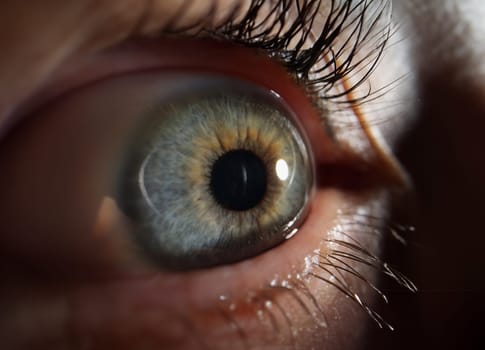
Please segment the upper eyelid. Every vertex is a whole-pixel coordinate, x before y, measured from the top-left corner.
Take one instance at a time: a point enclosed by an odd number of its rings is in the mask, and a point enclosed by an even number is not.
[[[226,40],[262,49],[270,56],[277,59],[297,81],[303,83],[309,90],[309,95],[324,112],[329,112],[328,101],[336,100],[337,109],[343,103],[353,107],[367,98],[367,91],[357,92],[362,84],[368,82],[371,74],[375,70],[390,36],[392,7],[390,0],[357,0],[328,1],[320,0],[286,1],[236,0],[222,3],[216,0],[200,2],[188,0],[172,16],[179,16],[165,21],[158,34],[163,36],[173,31],[181,35],[210,36],[221,37]],[[142,17],[138,28],[141,32],[153,22],[160,21],[155,10],[155,16],[146,15]],[[363,121],[355,113],[356,123],[371,140],[371,150],[373,136]],[[337,118],[323,121],[327,129],[331,129]],[[161,3],[154,4],[145,11],[151,11]],[[218,16],[216,12],[221,9],[223,13]],[[193,22],[186,22],[191,16]],[[184,11],[191,12],[188,16]]]
[[[185,1],[181,0],[168,3],[162,0],[148,1],[139,1],[129,0],[112,2],[108,1],[99,2],[86,0],[79,6],[75,6],[70,3],[64,3],[60,6],[48,8],[43,7],[41,11],[36,11],[30,7],[23,9],[19,7],[19,16],[25,19],[24,23],[29,23],[32,28],[40,26],[46,29],[40,34],[47,33],[48,37],[40,38],[37,32],[13,26],[12,36],[21,42],[42,42],[42,53],[37,49],[28,48],[20,52],[25,57],[13,57],[9,72],[2,74],[4,81],[12,80],[11,89],[2,95],[15,103],[15,97],[24,98],[32,91],[25,91],[21,94],[15,91],[18,84],[15,73],[27,73],[31,78],[32,89],[44,81],[60,62],[75,55],[92,52],[115,44],[131,36],[140,36],[163,32],[169,25],[173,28],[189,26],[199,22],[209,31],[213,28],[220,27],[221,23],[230,17],[239,16],[252,4],[257,2],[253,0],[209,1]],[[211,21],[201,20],[211,9],[224,12],[220,18],[211,17]],[[37,64],[33,67],[27,58],[32,56],[37,58]],[[183,12],[184,16],[177,20],[178,24],[174,26],[173,16],[179,16]],[[0,122],[3,114],[7,114],[8,110],[0,109]],[[47,18],[56,17],[58,21],[52,21]],[[4,45],[9,46],[10,42],[6,41]],[[18,88],[28,89],[24,85]],[[321,3],[328,4],[328,0]],[[11,96],[16,94],[25,96]]]
[[[176,23],[171,18],[176,15],[182,10],[192,9],[189,14],[185,13],[182,21],[179,17],[177,25],[181,28],[186,23],[200,23],[200,17],[218,1],[199,2],[180,0],[171,1],[169,6],[165,0],[144,1],[132,0],[99,2],[99,1],[86,0],[79,6],[73,6],[74,3],[63,3],[62,6],[42,7],[42,11],[31,7],[17,7],[17,17],[24,19],[9,26],[7,33],[18,42],[40,43],[41,47],[34,45],[15,46],[12,50],[10,39],[3,42],[0,37],[0,47],[12,55],[6,56],[12,60],[1,66],[9,69],[5,72],[0,71],[4,83],[0,88],[2,100],[9,103],[0,103],[0,138],[5,135],[16,120],[30,110],[29,105],[36,105],[36,93],[42,93],[48,81],[56,80],[59,68],[67,64],[67,70],[76,70],[76,64],[83,64],[82,59],[119,43],[131,37],[149,36],[153,34],[166,35],[163,29]],[[239,4],[240,0],[225,1],[226,8],[235,9],[230,3]],[[37,32],[29,28],[43,27],[43,31]],[[29,76],[28,82],[17,77]],[[31,57],[36,57],[36,65],[32,64]],[[1,25],[10,25],[9,21],[4,21]],[[207,4],[206,8],[194,4]],[[51,17],[57,17],[57,21],[50,20]],[[30,25],[25,27],[25,22]]]
[[[167,18],[167,13],[160,12],[160,7],[157,12],[157,6],[166,7],[162,1],[154,1],[151,7],[142,7],[138,6],[134,11],[135,15],[128,15],[126,14],[129,8],[130,0],[127,0],[122,3],[117,2],[116,5],[108,5],[97,7],[94,5],[86,10],[93,11],[93,19],[88,22],[92,23],[96,23],[96,18],[98,23],[97,27],[95,26],[89,34],[85,33],[79,35],[84,36],[84,42],[80,43],[81,50],[74,50],[74,47],[72,48],[73,52],[68,56],[89,56],[89,52],[102,50],[103,48],[115,45],[119,42],[131,36],[137,37],[139,33],[148,34],[152,31],[156,32],[157,34],[166,35],[166,32],[163,31],[163,26],[168,24],[175,25],[176,23]],[[304,29],[305,31],[314,33],[322,30],[319,26],[323,25],[325,22],[318,23],[309,21],[308,23],[309,27]],[[269,54],[276,55],[279,53],[284,53],[285,49],[291,49],[283,45],[278,47],[268,48]],[[211,22],[203,21],[204,25],[209,25],[206,32],[211,32],[210,25],[214,26],[214,30],[213,33],[218,34],[217,29],[224,28],[212,21]],[[351,12],[356,10],[356,5],[353,5],[354,2],[350,0],[344,0],[342,6],[348,6],[347,10]],[[306,0],[304,3],[311,5],[312,4],[328,4],[328,1]],[[42,81],[42,77],[38,77],[40,81],[36,82],[38,86],[35,86],[35,75],[31,75],[26,72],[28,75],[32,76],[32,89],[41,85]],[[115,19],[108,27],[106,24],[100,24],[100,19],[112,18]],[[235,0],[233,1],[234,7],[227,3],[226,9],[237,9],[236,5],[241,3],[241,1]],[[368,3],[386,4],[388,0],[369,0]],[[311,54],[316,57],[322,55],[321,50],[323,50],[319,48]],[[29,110],[29,104],[23,103],[23,109],[17,115]],[[55,57],[58,53],[54,50],[44,50]],[[57,49],[58,52],[60,50],[69,51],[62,48],[62,42],[56,43],[60,45]],[[258,1],[253,0],[244,2],[247,4],[256,4]],[[4,132],[5,134],[5,127],[2,131],[2,125],[0,124],[0,138]],[[204,4],[212,5],[206,8],[210,8],[217,2],[207,2]],[[24,62],[27,67],[36,66],[28,62]],[[275,22],[270,19],[266,24],[270,26]],[[176,7],[173,13],[177,14],[177,11],[184,7]],[[334,83],[331,79],[330,81],[326,81],[323,83],[332,85]],[[367,4],[367,1],[359,1],[355,4]],[[293,20],[289,20],[288,26],[291,27],[294,22]],[[358,10],[355,17],[358,18],[362,15]],[[337,14],[342,13],[340,8],[335,9]],[[233,35],[226,35],[228,39],[234,39]],[[80,26],[79,31],[81,32],[87,28]],[[320,93],[319,98],[325,97],[325,93]],[[2,112],[0,108],[0,122],[1,124]],[[322,34],[321,38],[325,38],[325,35],[332,35],[327,33],[328,34]],[[320,12],[319,15],[323,21],[324,17]],[[369,30],[365,25],[361,25],[363,30],[367,28]],[[234,16],[236,12],[229,12],[228,13]],[[303,53],[304,58],[307,58],[306,52]],[[301,56],[295,57],[298,61],[301,57]],[[196,12],[191,15],[195,17],[196,19]],[[279,4],[279,0],[276,0],[275,4]],[[205,12],[201,10],[200,14],[205,14]],[[231,19],[230,17],[225,17],[226,20]],[[244,10],[244,5],[239,10]],[[290,72],[292,67],[287,67]],[[149,11],[150,15],[149,17],[146,11]],[[11,99],[12,104],[16,102]],[[336,34],[339,29],[335,29]],[[315,84],[315,79],[311,82]],[[194,2],[188,2],[193,5]],[[189,23],[198,23],[196,21]],[[323,9],[325,5],[321,5]],[[157,25],[153,25],[153,23],[157,23]],[[180,27],[181,23],[177,23]],[[342,70],[339,74],[343,74]],[[35,101],[31,104],[35,105]],[[146,32],[148,28],[150,31]],[[316,40],[317,36],[313,39]],[[331,71],[330,76],[333,74]],[[98,10],[100,12],[94,12]],[[310,12],[310,18],[312,15]],[[123,17],[124,14],[127,17]],[[218,33],[222,35],[224,33]],[[50,72],[46,72],[47,75]],[[307,77],[303,77],[307,80]],[[13,109],[16,106],[12,106]]]

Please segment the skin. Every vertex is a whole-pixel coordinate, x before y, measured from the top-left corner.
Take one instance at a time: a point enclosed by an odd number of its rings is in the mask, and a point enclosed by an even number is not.
[[[415,185],[418,211],[415,219],[418,230],[408,237],[409,246],[404,250],[384,249],[383,254],[416,282],[422,292],[411,296],[391,285],[382,287],[393,289],[391,309],[383,309],[384,315],[391,314],[391,320],[398,331],[394,333],[369,328],[369,336],[362,338],[368,320],[358,308],[346,303],[341,295],[320,286],[313,291],[321,303],[331,309],[329,315],[338,319],[332,331],[321,338],[300,333],[297,343],[304,349],[323,345],[326,349],[357,348],[387,348],[390,344],[404,348],[438,348],[451,349],[478,341],[479,317],[470,310],[483,310],[482,291],[484,285],[481,257],[481,216],[484,209],[482,180],[485,172],[480,151],[485,142],[480,132],[485,127],[485,79],[482,13],[485,9],[479,0],[416,1],[394,1],[394,15],[399,26],[395,44],[391,45],[378,70],[384,74],[372,77],[374,85],[389,83],[378,79],[384,75],[399,77],[404,70],[407,78],[374,103],[401,101],[394,109],[381,109],[378,117],[389,121],[372,128],[372,132],[382,149],[390,148],[400,158]],[[21,115],[34,112],[43,98],[67,81],[59,78],[69,76],[103,49],[117,44],[134,31],[144,34],[158,31],[179,8],[179,2],[154,1],[149,11],[144,1],[59,1],[51,0],[24,5],[16,1],[1,1],[0,13],[0,137],[8,138]],[[30,250],[24,246],[25,251],[14,259],[5,252],[0,261],[0,267],[6,282],[0,291],[2,314],[0,318],[0,339],[8,339],[11,348],[76,348],[91,343],[83,343],[89,327],[103,327],[102,309],[111,295],[103,288],[85,289],[86,279],[81,270],[61,283],[51,282],[70,273],[51,269],[56,263],[55,259],[47,264],[35,255],[37,248]],[[220,275],[215,273],[187,280],[175,275],[165,276],[156,292],[170,296],[162,301],[154,294],[159,312],[156,321],[172,325],[158,343],[148,341],[145,345],[178,349],[186,331],[173,315],[194,315],[205,326],[200,329],[216,339],[219,347],[236,342],[237,335],[230,332],[219,337],[210,332],[219,327],[208,324],[210,313],[187,310],[187,300],[198,311],[206,302],[204,295],[220,294]],[[338,207],[351,200],[340,190],[318,190],[316,215],[309,217],[310,237],[316,242],[317,229],[327,231]],[[271,255],[265,255],[237,266],[235,270],[225,269],[224,279],[233,289],[246,290],[256,277],[250,272],[265,266],[263,279],[281,267]],[[27,131],[13,143],[1,144],[3,161],[14,165],[20,159],[14,150],[27,156],[27,165],[39,159],[22,151],[35,147],[33,132]],[[300,257],[293,257],[289,252],[298,251],[304,257],[318,243],[310,244],[299,238],[291,250],[285,245],[274,250],[289,259],[282,259],[285,271],[302,262]],[[123,305],[136,301],[140,288],[154,290],[150,280],[130,279],[120,300]],[[111,333],[93,347],[102,348],[115,344],[119,348],[141,347],[140,342],[128,343],[120,331]],[[209,7],[201,1],[183,13],[179,25],[189,24]],[[39,113],[39,125],[51,125],[43,120],[56,120],[56,111]],[[297,326],[308,327],[308,319],[294,310]],[[227,1],[217,14],[215,22],[222,21],[230,5]],[[201,292],[195,297],[182,295],[188,284]],[[132,266],[140,262],[130,256],[125,264]],[[145,13],[149,18],[141,28],[138,21]],[[72,314],[73,302],[84,312]],[[112,328],[122,329],[124,324],[121,318]],[[371,295],[366,288],[358,285],[363,296]],[[184,344],[183,348],[199,348],[200,344]],[[370,280],[378,279],[374,273],[365,272]],[[107,213],[117,213],[107,202]],[[363,113],[372,121],[370,108]],[[75,241],[73,252],[82,251]],[[277,341],[271,340],[273,348],[279,348]],[[85,321],[89,326],[72,326]],[[239,276],[237,286],[231,276]],[[214,286],[214,290],[203,289],[207,285]],[[147,323],[154,320],[146,313]],[[349,141],[344,134],[341,142]],[[248,329],[258,329],[252,323]],[[264,329],[262,337],[271,331]],[[66,330],[66,324],[75,328]],[[72,266],[79,262],[73,258]]]

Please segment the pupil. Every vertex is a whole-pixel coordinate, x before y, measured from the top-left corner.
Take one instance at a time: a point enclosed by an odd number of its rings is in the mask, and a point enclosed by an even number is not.
[[[218,203],[223,207],[230,210],[241,211],[249,210],[259,204],[264,197],[267,186],[267,177],[266,168],[262,160],[251,151],[243,150],[234,150],[226,153],[217,159],[212,168],[210,182],[210,189],[213,196]]]

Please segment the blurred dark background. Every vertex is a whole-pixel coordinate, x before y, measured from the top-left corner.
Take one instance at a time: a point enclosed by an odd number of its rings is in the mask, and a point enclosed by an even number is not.
[[[384,331],[371,326],[368,349],[485,349],[485,262],[485,185],[485,102],[482,88],[456,74],[467,62],[456,61],[439,66],[436,70],[423,69],[420,82],[421,107],[419,111],[419,121],[403,141],[398,155],[414,179],[416,191],[415,216],[416,231],[407,235],[408,247],[404,248],[392,243],[386,251],[386,260],[394,263],[417,284],[419,291],[416,296],[388,281],[384,281],[383,288],[391,297],[390,305],[379,310],[396,328],[395,332]]]

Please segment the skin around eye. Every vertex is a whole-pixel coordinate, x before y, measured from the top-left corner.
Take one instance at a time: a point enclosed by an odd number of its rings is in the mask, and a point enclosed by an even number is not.
[[[145,344],[173,348],[197,348],[204,344],[212,349],[227,348],[227,344],[237,341],[239,346],[257,348],[261,346],[290,347],[296,342],[303,347],[338,344],[354,340],[333,340],[348,322],[361,322],[364,313],[356,314],[357,304],[345,302],[349,297],[327,281],[339,278],[339,274],[329,271],[321,259],[336,251],[355,257],[356,251],[346,250],[345,240],[374,251],[378,249],[379,241],[359,226],[345,224],[349,216],[382,217],[386,215],[384,187],[366,187],[350,192],[334,186],[324,186],[326,174],[340,171],[339,164],[347,172],[355,165],[355,176],[373,176],[359,173],[359,166],[347,151],[338,149],[327,137],[322,127],[310,129],[311,125],[319,125],[318,114],[302,89],[294,84],[283,71],[270,82],[259,77],[261,84],[270,86],[280,80],[286,84],[273,87],[294,110],[309,136],[321,180],[315,194],[307,219],[295,237],[265,253],[237,264],[184,273],[161,273],[142,260],[128,239],[127,225],[110,195],[115,171],[128,135],[138,122],[137,108],[152,96],[165,72],[152,71],[109,78],[66,93],[34,113],[3,141],[0,159],[4,169],[1,184],[8,184],[2,191],[7,204],[1,211],[3,225],[2,248],[11,261],[23,261],[27,274],[55,278],[48,288],[61,290],[56,299],[64,306],[73,342],[78,345],[89,339],[93,348],[135,348]],[[346,276],[343,289],[364,296],[370,294],[370,286]],[[370,282],[376,274],[350,260],[344,264]],[[271,71],[274,64],[263,57],[260,62],[262,71]],[[34,346],[41,346],[46,339],[39,333],[32,337]],[[169,323],[174,327],[160,329],[160,324]],[[226,59],[231,51],[229,46],[225,53]],[[41,315],[32,315],[33,322]]]
[[[68,43],[59,54],[59,46],[42,46],[42,52],[56,52],[48,59],[41,55],[33,75],[25,73],[35,81],[30,84],[14,84],[5,96],[14,96],[16,104],[37,88],[44,77],[46,84],[24,105],[0,109],[2,117],[15,110],[28,117],[3,140],[1,154],[2,180],[5,199],[2,220],[9,229],[2,237],[4,266],[15,266],[14,273],[8,270],[10,289],[3,290],[11,319],[3,328],[4,341],[13,347],[34,348],[169,348],[277,348],[349,348],[359,337],[364,314],[352,293],[368,301],[375,272],[351,261],[358,258],[357,247],[378,252],[379,241],[366,227],[380,228],[372,217],[386,218],[386,169],[368,161],[363,165],[351,150],[339,148],[326,136],[316,110],[306,94],[281,70],[274,74],[276,65],[264,65],[259,69],[240,72],[230,64],[251,67],[251,57],[268,60],[265,54],[226,57],[229,47],[218,43],[207,49],[207,42],[187,44],[184,56],[169,55],[170,51],[183,52],[184,44],[167,46],[155,41],[125,45],[93,54],[93,48],[104,47],[103,40],[113,44],[117,38],[91,34],[99,39],[78,57],[65,61],[76,50],[77,36],[67,38]],[[234,75],[276,91],[296,109],[308,134],[321,177],[308,217],[299,233],[286,243],[253,259],[234,265],[183,274],[161,274],[129,254],[133,249],[130,243],[119,239],[126,228],[117,212],[116,203],[105,196],[116,163],[110,155],[117,154],[116,135],[120,137],[130,128],[114,123],[113,115],[82,114],[86,109],[102,106],[106,101],[91,104],[73,103],[73,99],[85,97],[115,76],[146,70],[144,74],[152,74],[164,67],[176,70],[208,71],[215,63],[219,66],[218,73]],[[349,185],[362,178],[376,179],[355,187]],[[200,62],[194,67],[190,59],[195,50]],[[339,269],[327,271],[336,266],[336,258],[346,261]],[[345,269],[352,272],[342,279],[341,275]],[[11,335],[22,333],[23,340]],[[103,23],[113,23],[100,16]],[[218,54],[209,56],[218,47]],[[64,33],[56,27],[54,33]]]

